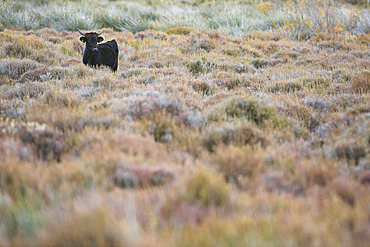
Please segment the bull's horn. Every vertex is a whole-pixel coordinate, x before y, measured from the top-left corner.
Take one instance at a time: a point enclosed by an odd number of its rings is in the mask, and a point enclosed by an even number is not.
[[[86,35],[77,28],[78,32],[82,35],[84,36]]]
[[[98,35],[102,34],[104,30],[104,28],[102,31],[98,33]]]

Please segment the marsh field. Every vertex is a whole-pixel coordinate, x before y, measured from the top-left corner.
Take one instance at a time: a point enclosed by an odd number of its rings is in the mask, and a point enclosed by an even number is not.
[[[327,246],[368,246],[370,241],[370,13],[368,0],[361,0],[219,1],[192,0],[178,1],[143,0],[137,1],[1,1],[0,6],[0,246],[82,246],[177,247],[242,246],[260,247]],[[76,28],[86,31],[104,31],[102,35],[106,41],[115,39],[119,46],[119,65],[116,73],[105,67],[94,69],[81,63],[84,47]]]

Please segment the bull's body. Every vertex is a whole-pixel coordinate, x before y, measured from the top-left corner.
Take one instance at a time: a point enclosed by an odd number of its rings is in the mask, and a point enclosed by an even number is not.
[[[79,37],[81,41],[86,44],[83,57],[83,63],[90,66],[95,67],[104,65],[110,67],[114,72],[117,71],[118,63],[118,54],[119,54],[117,41],[113,40],[100,44],[99,43],[105,39],[100,35],[103,31],[99,33],[94,32],[86,33],[86,34],[77,29],[83,36]]]
[[[118,54],[119,54],[117,42],[114,40],[113,40],[100,44],[97,45],[98,51],[93,52],[85,48],[84,54],[83,57],[83,63],[90,66],[94,67],[104,65],[110,67],[114,72],[117,70],[118,64]]]

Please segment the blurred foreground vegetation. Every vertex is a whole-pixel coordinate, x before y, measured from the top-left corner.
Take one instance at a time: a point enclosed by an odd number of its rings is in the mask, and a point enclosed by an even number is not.
[[[116,31],[129,31],[134,33],[149,29],[165,31],[173,27],[185,26],[197,29],[212,30],[216,29],[232,36],[242,36],[253,31],[260,31],[277,30],[286,34],[293,39],[306,40],[316,33],[323,32],[331,32],[357,34],[367,33],[370,29],[370,16],[366,1],[353,1],[356,5],[347,4],[352,0],[347,1],[317,0],[261,1],[201,1],[197,0],[181,1],[161,1],[157,0],[139,1],[98,1],[94,0],[70,1],[57,0],[53,1],[34,0],[36,1],[3,1],[0,5],[0,23],[5,27],[11,27],[28,30],[34,30],[47,27],[60,31],[64,30],[73,31],[77,28],[91,30],[105,27],[112,28]]]

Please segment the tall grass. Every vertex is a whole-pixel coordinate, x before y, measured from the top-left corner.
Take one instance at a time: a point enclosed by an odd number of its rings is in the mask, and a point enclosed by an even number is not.
[[[40,1],[15,2],[9,1],[0,3],[0,22],[5,27],[14,26],[22,29],[39,29],[45,27],[51,27],[57,30],[68,30],[72,31],[78,28],[88,30],[109,27],[119,31],[129,31],[134,33],[148,29],[164,31],[172,27],[183,26],[206,30],[217,29],[222,30],[233,36],[241,36],[253,31],[262,31],[280,29],[287,33],[290,38],[308,39],[312,34],[331,29],[340,28],[347,30],[354,34],[369,32],[369,10],[364,10],[353,16],[353,9],[348,8],[322,4],[323,1],[306,0],[304,1],[292,1],[296,4],[284,5],[276,4],[269,10],[259,11],[255,6],[241,3],[219,2],[212,4],[205,3],[197,6],[176,2],[172,4],[164,4],[164,3],[148,5],[144,2],[108,1],[104,2],[90,1],[67,2],[59,1],[46,2]]]

